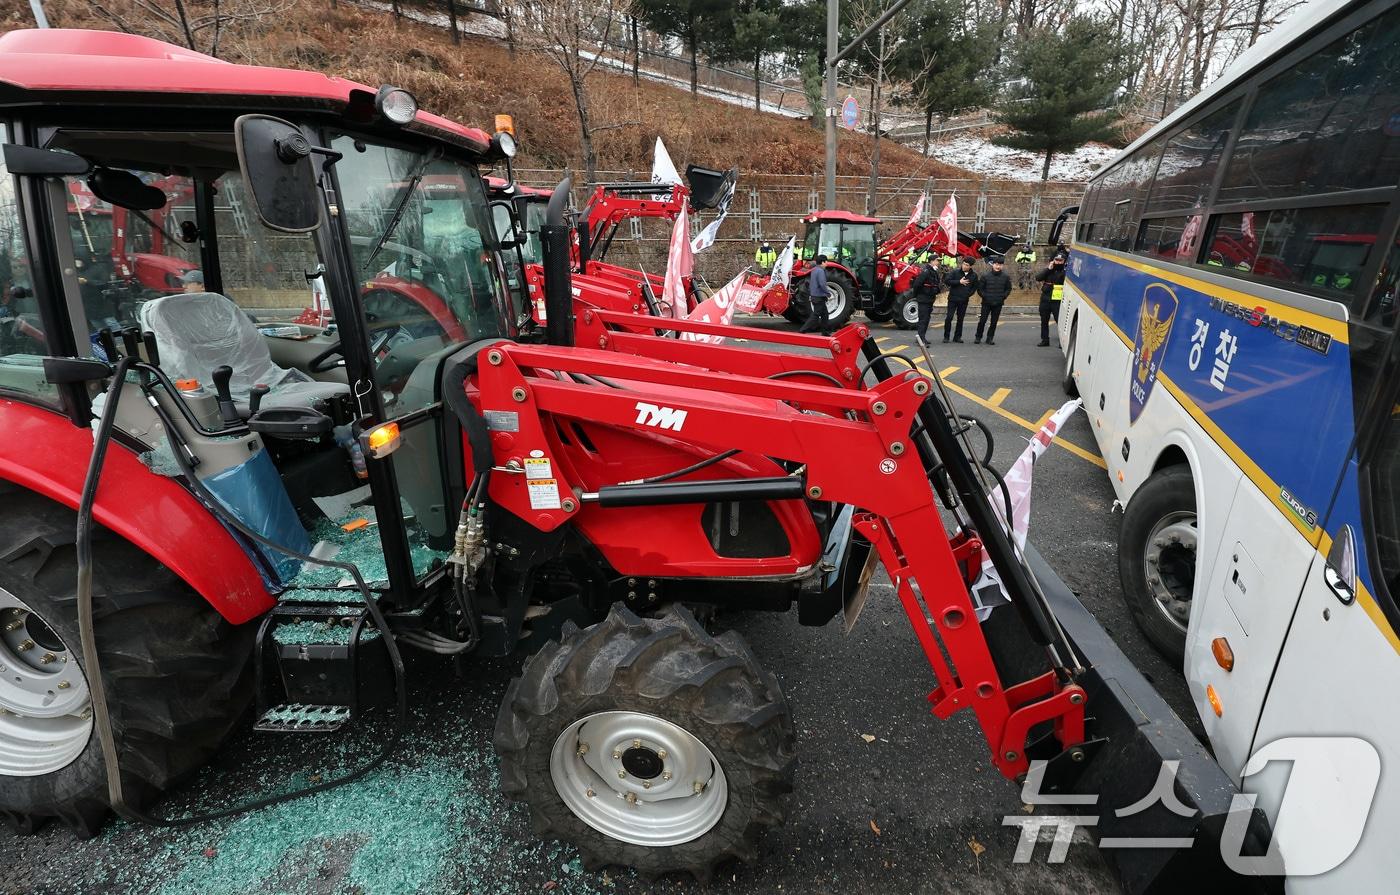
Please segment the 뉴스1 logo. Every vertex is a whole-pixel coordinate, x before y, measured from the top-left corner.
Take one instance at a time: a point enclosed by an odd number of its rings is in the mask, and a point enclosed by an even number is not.
[[[1130,424],[1134,422],[1142,412],[1155,384],[1178,307],[1178,300],[1173,291],[1161,283],[1152,283],[1144,291],[1130,370]]]
[[[1317,513],[1305,505],[1295,497],[1291,493],[1287,488],[1280,488],[1280,498],[1291,511],[1310,529],[1315,528],[1317,523]]]
[[[659,428],[680,431],[686,419],[687,411],[660,406],[645,402],[637,402],[635,407],[638,412],[635,422]]]

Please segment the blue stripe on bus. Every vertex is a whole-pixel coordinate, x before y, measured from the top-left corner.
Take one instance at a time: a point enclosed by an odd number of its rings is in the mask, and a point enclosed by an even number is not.
[[[1154,380],[1164,376],[1282,491],[1269,497],[1293,510],[1309,531],[1319,524],[1342,472],[1354,431],[1348,345],[1326,333],[1336,331],[1337,322],[1291,308],[1275,310],[1255,297],[1194,281],[1175,270],[1168,280],[1111,257],[1075,250],[1071,266],[1071,283],[1125,335],[1134,354],[1122,400],[1148,404],[1166,399],[1155,395]],[[1141,365],[1154,333],[1160,338],[1165,327],[1165,341]],[[1228,332],[1235,354],[1226,363],[1220,340]]]

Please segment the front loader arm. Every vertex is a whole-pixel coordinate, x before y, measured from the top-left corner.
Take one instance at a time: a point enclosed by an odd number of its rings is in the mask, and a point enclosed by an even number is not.
[[[1046,659],[1042,672],[1025,681],[1004,681],[977,618],[961,566],[936,505],[928,464],[910,433],[923,408],[933,406],[930,379],[910,370],[862,391],[636,361],[602,350],[543,348],[503,343],[486,350],[478,379],[480,411],[519,415],[516,431],[491,433],[496,468],[524,469],[527,458],[548,461],[558,499],[540,499],[541,484],[523,474],[491,477],[491,500],[543,531],[560,527],[587,501],[663,502],[653,489],[640,496],[621,484],[590,493],[568,480],[544,433],[552,418],[574,417],[641,431],[662,428],[717,452],[735,448],[800,464],[793,476],[801,486],[783,489],[783,479],[690,481],[681,502],[735,498],[741,488],[764,487],[787,496],[850,504],[860,509],[858,529],[877,548],[938,685],[930,696],[934,712],[943,718],[962,708],[972,709],[991,749],[993,764],[1006,776],[1016,778],[1028,771],[1027,736],[1032,725],[1051,721],[1061,751],[1077,748],[1084,738],[1084,691]]]

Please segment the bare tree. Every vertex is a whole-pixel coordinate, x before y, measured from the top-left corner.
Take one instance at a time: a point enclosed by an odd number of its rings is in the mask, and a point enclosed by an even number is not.
[[[287,10],[295,4],[295,0],[114,0],[88,0],[89,6],[123,31],[157,38],[218,57],[225,29],[234,26],[254,25]]]
[[[608,38],[614,22],[629,13],[628,0],[594,0],[586,4],[571,0],[524,0],[523,7],[526,13],[522,19],[532,29],[528,39],[530,47],[555,64],[568,77],[579,125],[580,147],[588,183],[596,182],[597,157],[593,142],[594,133],[609,126],[597,126],[592,119],[587,80],[606,52]]]

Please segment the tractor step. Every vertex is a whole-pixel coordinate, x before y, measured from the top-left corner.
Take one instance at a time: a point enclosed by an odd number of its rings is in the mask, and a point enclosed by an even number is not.
[[[289,600],[286,594],[265,618],[255,649],[257,703],[254,730],[284,733],[329,733],[339,730],[354,719],[367,702],[377,705],[384,683],[391,675],[381,631],[370,623],[366,605],[341,590],[327,590],[307,600],[304,592]]]
[[[329,733],[340,729],[351,719],[352,713],[350,706],[291,703],[276,706],[263,712],[254,726],[254,730],[262,732],[305,733]]]

